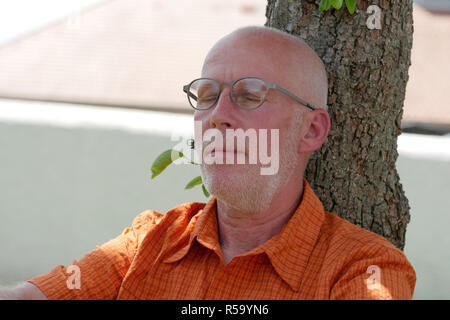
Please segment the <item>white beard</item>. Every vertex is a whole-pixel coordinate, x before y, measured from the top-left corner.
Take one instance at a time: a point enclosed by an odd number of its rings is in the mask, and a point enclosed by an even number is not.
[[[266,211],[272,203],[274,197],[281,189],[283,185],[288,183],[295,171],[298,165],[300,156],[297,151],[300,126],[302,119],[302,112],[297,110],[290,124],[290,130],[285,140],[280,142],[279,169],[277,173],[273,175],[260,175],[261,164],[236,164],[232,165],[222,164],[207,165],[203,164],[200,166],[202,179],[205,186],[210,193],[230,207],[243,213],[260,213]]]

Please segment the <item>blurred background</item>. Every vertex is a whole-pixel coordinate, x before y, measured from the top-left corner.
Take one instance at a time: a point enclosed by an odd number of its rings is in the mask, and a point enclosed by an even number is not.
[[[184,191],[185,184],[200,173],[193,165],[172,166],[154,180],[150,180],[150,164],[163,151],[182,142],[180,136],[192,136],[193,114],[180,88],[199,75],[202,62],[208,50],[217,39],[241,26],[265,24],[265,0],[41,0],[0,0],[0,285],[10,285],[49,271],[56,265],[66,265],[122,232],[141,211],[148,209],[164,212],[185,201],[207,201],[200,188]],[[411,68],[404,109],[403,132],[398,141],[398,171],[411,207],[411,221],[407,229],[405,253],[418,274],[414,299],[450,299],[450,217],[450,114],[448,97],[450,77],[448,54],[450,50],[450,0],[417,0],[414,5],[414,37]]]

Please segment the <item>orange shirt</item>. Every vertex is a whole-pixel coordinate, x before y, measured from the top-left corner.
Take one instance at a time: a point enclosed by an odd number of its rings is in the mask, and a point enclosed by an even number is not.
[[[415,272],[403,253],[381,236],[361,228],[331,213],[324,211],[322,204],[305,180],[303,197],[299,206],[282,231],[257,248],[234,258],[225,266],[218,238],[218,227],[216,217],[216,199],[212,198],[208,203],[189,203],[178,206],[164,214],[148,210],[144,211],[135,218],[130,228],[126,228],[123,233],[87,254],[80,260],[72,262],[79,268],[80,289],[68,285],[74,278],[73,267],[56,266],[50,273],[37,276],[29,281],[39,287],[49,299],[271,299],[412,299],[416,278]]]

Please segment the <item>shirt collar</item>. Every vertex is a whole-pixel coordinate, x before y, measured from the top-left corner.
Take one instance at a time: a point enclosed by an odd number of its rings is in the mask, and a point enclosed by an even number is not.
[[[202,245],[207,248],[214,251],[221,251],[218,236],[218,228],[216,214],[216,199],[214,196],[208,203],[193,216],[189,224],[193,228],[186,245],[179,247],[174,250],[170,250],[171,252],[164,260],[164,262],[169,263],[175,262],[183,258],[189,251],[195,239]]]
[[[324,218],[324,209],[320,201],[313,191],[305,179],[303,181],[304,186],[302,200],[291,218],[279,233],[260,246],[250,251],[245,255],[266,253],[272,265],[277,273],[294,291],[298,291],[301,283],[302,276],[319,235]],[[187,254],[195,238],[203,246],[218,253],[221,252],[218,236],[218,228],[216,215],[217,205],[216,198],[213,197],[193,218],[196,222],[187,244],[175,251],[163,261],[169,263],[180,260]]]
[[[260,247],[266,253],[270,260],[272,265],[280,277],[295,291],[299,290],[303,274],[316,243],[319,237],[320,231],[325,217],[324,210],[321,202],[304,178],[303,184],[304,186],[302,199],[299,205],[289,221],[283,228],[280,233],[270,239]]]

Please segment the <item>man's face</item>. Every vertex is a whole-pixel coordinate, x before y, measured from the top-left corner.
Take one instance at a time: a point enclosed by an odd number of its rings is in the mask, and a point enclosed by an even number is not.
[[[273,197],[283,184],[287,184],[293,171],[298,167],[299,156],[297,149],[301,118],[302,106],[277,90],[269,90],[266,100],[259,108],[252,110],[244,110],[234,105],[230,95],[230,85],[224,85],[218,101],[210,110],[195,110],[194,121],[201,121],[203,134],[206,130],[213,128],[219,130],[224,138],[224,150],[227,129],[255,129],[257,133],[262,129],[267,129],[268,135],[266,150],[279,153],[279,168],[275,175],[261,175],[261,164],[248,164],[248,158],[250,150],[248,143],[246,145],[246,164],[218,164],[206,164],[205,162],[201,165],[202,177],[207,188],[214,196],[242,210],[264,210],[270,203]],[[225,42],[214,49],[208,56],[203,68],[202,77],[211,78],[220,82],[225,81],[234,81],[239,78],[248,77],[256,77],[261,78],[270,83],[275,83],[289,90],[293,87],[288,75],[289,63],[283,64],[279,62],[281,58],[274,53],[262,49],[263,43],[254,43],[250,45],[241,40]],[[271,129],[279,129],[279,137],[278,146],[271,145]],[[204,158],[209,149],[204,145],[203,150]],[[214,156],[223,156],[224,163],[226,152]],[[258,138],[257,151],[262,146]],[[200,141],[202,137],[196,136],[196,141]],[[226,150],[232,152],[235,150]]]

